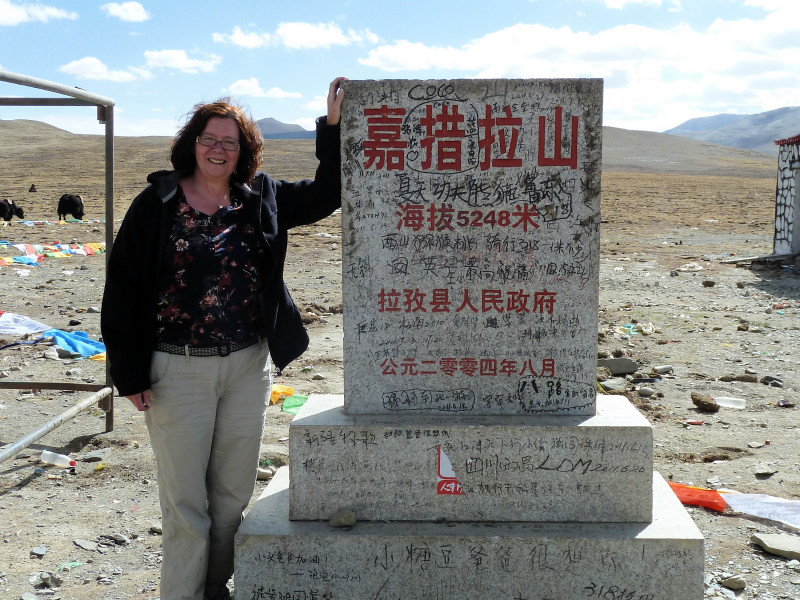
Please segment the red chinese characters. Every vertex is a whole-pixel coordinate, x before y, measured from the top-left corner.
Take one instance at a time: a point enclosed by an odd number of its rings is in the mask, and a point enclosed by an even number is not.
[[[464,289],[460,302],[453,312],[458,313],[464,311],[475,313],[503,312],[553,314],[557,294],[544,289],[532,295],[524,290],[513,290],[485,289],[480,291],[480,298],[474,302],[470,297],[469,290]],[[428,294],[418,289],[388,290],[382,288],[378,293],[378,312],[383,313],[397,312],[402,313],[429,312],[450,313],[452,305],[448,288],[436,288]]]
[[[533,362],[530,358],[521,361],[505,358],[446,357],[438,359],[421,359],[414,357],[406,357],[402,359],[385,358],[379,365],[382,375],[412,377],[428,375],[445,375],[451,377],[459,376],[474,377],[522,377],[529,376],[555,378],[555,360],[551,358],[542,359],[539,369],[534,367]]]
[[[407,147],[407,142],[401,139],[401,129],[403,117],[406,113],[405,109],[390,109],[385,104],[377,109],[364,109],[364,115],[367,119],[368,131],[368,139],[363,142],[364,154],[367,160],[364,164],[364,168],[368,169],[374,165],[377,170],[401,170],[405,169],[404,152]]]
[[[441,102],[428,104],[420,109],[420,116],[409,115],[405,108],[392,108],[385,104],[377,108],[364,108],[363,113],[367,120],[367,139],[363,141],[364,169],[403,171],[406,167],[406,153],[412,149],[419,149],[421,156],[418,168],[427,172],[456,173],[473,167],[485,171],[491,168],[521,168],[524,162],[517,152],[523,144],[522,135],[525,130],[522,116],[514,115],[511,105],[503,106],[498,114],[490,104],[484,105],[481,116],[477,116],[469,104]],[[562,149],[563,125],[563,106],[555,106],[553,128],[553,156],[547,156],[548,116],[538,115],[538,166],[560,166],[577,169],[578,151],[579,116],[571,116],[570,154],[566,157]],[[475,159],[476,145],[479,158]]]

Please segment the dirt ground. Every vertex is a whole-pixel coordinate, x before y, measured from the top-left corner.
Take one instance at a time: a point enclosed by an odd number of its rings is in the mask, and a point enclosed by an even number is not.
[[[766,157],[754,157],[744,171],[740,157],[723,157],[729,168],[682,172],[678,167],[648,166],[622,161],[625,148],[617,147],[608,152],[611,169],[603,172],[599,334],[599,351],[604,355],[627,355],[640,365],[637,377],[650,380],[652,367],[672,365],[672,372],[643,383],[627,382],[624,392],[654,426],[656,471],[676,482],[800,500],[800,471],[798,463],[798,408],[780,406],[797,402],[800,385],[800,271],[784,264],[753,258],[771,254],[774,212],[775,164]],[[0,599],[151,600],[158,598],[160,538],[155,466],[143,419],[124,398],[115,400],[114,431],[105,432],[105,413],[95,407],[80,413],[0,465]],[[294,299],[308,315],[311,348],[274,379],[303,395],[343,392],[340,220],[337,215],[291,234],[287,274]],[[0,269],[0,310],[21,314],[63,331],[83,331],[97,340],[105,256],[101,255],[43,259],[37,267],[11,266]],[[749,540],[754,533],[787,533],[786,526],[690,506],[688,510],[705,537],[707,597],[734,597],[734,592],[718,586],[725,573],[740,575],[747,584],[735,597],[767,599],[800,598],[800,572],[788,559],[765,552]],[[105,362],[44,358],[45,344],[17,344],[0,349],[0,381],[105,382]],[[58,390],[0,389],[0,446],[10,444],[47,423],[88,394]],[[81,191],[77,185],[65,190],[65,173],[46,179],[30,167],[25,177],[0,181],[0,195],[16,193],[25,203],[26,219],[51,219],[57,191]],[[69,223],[26,226],[15,220],[0,229],[0,240],[33,244],[104,241],[104,223]],[[150,140],[147,146],[121,147],[118,157],[118,219],[148,170],[165,166],[164,140]],[[286,438],[291,417],[279,403],[269,406],[262,453],[263,461],[278,467],[289,460]],[[745,398],[746,407],[702,414],[692,403],[691,392]],[[267,156],[266,169],[290,179],[304,172],[286,149]],[[38,458],[44,448],[66,453],[78,460],[74,471],[41,465]],[[99,190],[88,201],[87,219],[103,219]],[[782,388],[760,382],[766,375],[780,381]],[[102,176],[85,175],[101,191]],[[21,339],[0,335],[0,347]],[[37,144],[35,136],[19,142],[26,148]],[[39,193],[26,192],[31,183],[39,181]],[[253,498],[257,498],[267,482],[259,481]]]

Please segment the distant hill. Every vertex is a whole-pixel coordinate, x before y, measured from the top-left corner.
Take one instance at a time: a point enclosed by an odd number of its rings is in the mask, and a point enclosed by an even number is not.
[[[261,132],[264,139],[315,139],[315,131],[310,131],[303,129],[300,125],[283,123],[273,118],[264,118],[256,122]]]
[[[696,140],[686,137],[646,131],[629,130],[603,126],[603,170],[621,172],[668,173],[775,178],[777,163],[774,155]],[[96,152],[102,152],[103,136],[74,134],[37,121],[0,119],[0,161],[8,172],[27,172],[30,152],[39,152],[41,156],[58,156],[63,161],[63,148],[96,148]],[[169,168],[169,149],[172,139],[168,136],[116,136],[116,156],[134,175],[129,193],[133,196],[141,183],[141,174],[162,168]],[[291,174],[298,177],[305,176],[316,168],[313,147],[313,132],[306,131],[296,125],[287,125],[265,119],[289,128],[285,133],[268,133],[272,138],[285,141],[265,146],[269,168],[289,172],[300,164],[305,165],[309,171]],[[285,136],[310,134],[310,139],[298,139]],[[10,163],[22,156],[22,164]],[[0,187],[0,196],[5,192]]]
[[[723,114],[692,119],[663,133],[722,145],[751,150],[775,156],[779,148],[774,144],[774,140],[792,137],[800,132],[800,106],[781,108],[761,113],[747,115]]]

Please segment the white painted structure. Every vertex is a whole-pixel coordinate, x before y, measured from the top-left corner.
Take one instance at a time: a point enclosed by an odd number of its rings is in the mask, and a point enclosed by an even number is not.
[[[773,251],[775,255],[793,254],[800,253],[800,224],[798,220],[800,216],[800,134],[792,137],[774,141],[779,147],[778,169],[776,191],[775,229]]]

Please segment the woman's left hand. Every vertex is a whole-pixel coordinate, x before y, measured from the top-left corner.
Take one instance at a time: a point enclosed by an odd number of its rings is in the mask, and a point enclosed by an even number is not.
[[[340,83],[348,79],[345,77],[337,77],[330,84],[327,100],[327,105],[328,109],[327,116],[327,124],[332,125],[336,125],[339,123],[341,112],[341,105],[344,93],[340,86]]]

